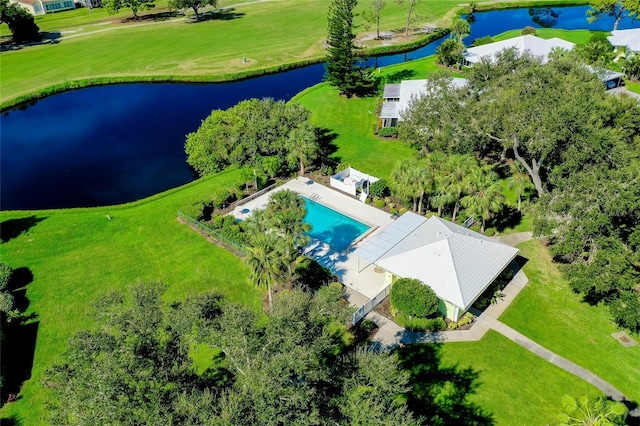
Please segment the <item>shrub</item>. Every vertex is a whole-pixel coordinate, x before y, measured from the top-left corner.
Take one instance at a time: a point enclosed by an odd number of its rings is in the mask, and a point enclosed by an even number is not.
[[[485,231],[485,235],[490,236],[492,236],[496,234],[496,228],[490,227],[492,228],[487,228]]]
[[[448,330],[453,330],[463,326],[472,323],[474,318],[472,313],[466,312],[457,322],[453,322],[447,325]]]
[[[378,136],[385,137],[397,137],[398,135],[398,128],[396,127],[382,127],[377,132]]]
[[[525,26],[521,31],[521,35],[536,35],[536,30],[534,27],[530,26]]]
[[[370,333],[377,328],[377,326],[373,321],[366,319],[367,320],[363,320],[360,324],[360,328],[364,333],[368,334]]]
[[[490,36],[486,36],[482,37],[475,39],[471,45],[471,47],[474,47],[489,44],[494,42],[494,39]]]
[[[369,194],[374,197],[382,198],[388,195],[389,191],[387,182],[383,178],[369,185]]]
[[[461,63],[463,59],[463,55],[465,48],[463,44],[456,39],[448,38],[441,43],[436,50],[436,54],[437,62],[441,64],[446,66],[450,66]]]
[[[431,288],[416,279],[403,278],[396,281],[392,286],[390,296],[391,305],[400,312],[413,317],[420,317],[425,318],[433,315],[437,312],[438,304],[438,298]]]
[[[212,201],[213,207],[220,209],[221,208],[225,208],[235,197],[235,192],[231,192],[225,189],[219,189],[214,193],[212,197]]]
[[[382,199],[375,199],[374,202],[375,207],[380,208],[386,207],[385,206],[385,201]]]
[[[610,310],[617,324],[622,327],[626,328],[635,333],[640,332],[640,295],[639,295],[633,291],[624,291],[619,298],[610,305]]]
[[[333,273],[327,268],[321,265],[315,260],[305,256],[301,256],[296,260],[296,264],[294,270],[294,275],[297,282],[313,290],[315,290],[328,283],[333,279]]]
[[[627,77],[631,79],[640,79],[640,53],[635,53],[629,55],[622,61],[621,68]]]
[[[410,331],[439,331],[446,330],[447,326],[443,318],[440,317],[436,318],[423,318],[411,317],[402,313],[398,313],[394,318],[394,322]]]
[[[200,200],[192,203],[182,208],[182,212],[188,216],[196,220],[201,220],[210,218],[210,215],[213,209],[212,203],[207,200]]]

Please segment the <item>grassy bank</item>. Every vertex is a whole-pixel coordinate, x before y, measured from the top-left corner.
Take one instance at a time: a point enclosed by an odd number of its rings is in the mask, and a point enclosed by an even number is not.
[[[246,75],[257,70],[274,69],[286,65],[321,60],[325,55],[326,13],[330,0],[292,0],[257,2],[229,1],[220,3],[221,8],[235,4],[232,11],[224,15],[224,19],[213,19],[196,23],[188,19],[165,19],[161,8],[140,14],[149,17],[141,22],[121,22],[132,14],[124,10],[114,17],[107,17],[102,10],[94,10],[95,20],[81,14],[87,10],[66,11],[43,17],[42,27],[54,37],[59,33],[56,43],[31,46],[2,53],[3,72],[0,76],[2,106],[20,96],[27,96],[33,92],[48,92],[50,87],[102,79],[112,81],[153,80],[210,81],[208,76]],[[425,22],[439,22],[451,10],[459,10],[458,1],[446,0],[439,2],[419,2],[415,12]],[[382,13],[381,27],[383,31],[400,30],[405,24],[406,10],[394,2],[388,2]],[[420,36],[406,38],[399,34],[398,44],[415,43]],[[358,16],[355,23],[361,32],[368,32],[364,28],[362,18]],[[356,12],[361,12],[368,6],[362,2]],[[292,15],[305,19],[289,19]]]
[[[37,337],[31,379],[25,382],[20,400],[3,407],[2,416],[16,416],[25,425],[43,424],[42,417],[48,392],[39,384],[44,370],[52,364],[64,349],[67,339],[75,332],[91,325],[91,305],[101,294],[141,281],[161,281],[169,284],[166,299],[182,299],[188,295],[211,289],[220,290],[231,300],[260,310],[262,295],[247,282],[247,272],[241,261],[226,251],[210,243],[176,219],[176,210],[195,199],[210,196],[216,187],[234,187],[238,179],[238,172],[233,170],[130,205],[100,208],[28,212],[0,212],[2,232],[1,259],[15,268],[27,268],[34,280],[26,285],[27,313],[37,314]],[[16,236],[10,231],[24,231]]]

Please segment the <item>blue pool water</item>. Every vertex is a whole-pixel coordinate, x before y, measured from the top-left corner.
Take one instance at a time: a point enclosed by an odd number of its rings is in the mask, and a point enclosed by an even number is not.
[[[342,252],[348,248],[351,243],[371,227],[362,223],[311,200],[304,198],[307,214],[304,221],[313,227],[309,233],[310,237],[328,244],[335,252]]]

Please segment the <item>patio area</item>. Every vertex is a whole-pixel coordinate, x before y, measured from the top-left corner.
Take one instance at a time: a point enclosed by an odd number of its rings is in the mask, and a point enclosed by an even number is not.
[[[240,220],[246,220],[255,210],[265,208],[272,193],[288,189],[367,225],[372,228],[356,240],[346,251],[339,253],[332,250],[328,245],[317,241],[313,242],[305,249],[305,253],[333,272],[347,288],[347,297],[352,305],[359,306],[384,289],[384,273],[376,272],[374,265],[366,265],[353,254],[354,250],[376,235],[394,220],[388,213],[361,202],[355,198],[303,177],[298,177],[236,207],[230,214]]]

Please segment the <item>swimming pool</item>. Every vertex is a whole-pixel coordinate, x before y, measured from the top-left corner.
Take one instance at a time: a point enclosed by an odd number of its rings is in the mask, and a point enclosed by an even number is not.
[[[350,244],[360,236],[370,229],[370,226],[364,224],[325,206],[309,199],[303,197],[307,211],[304,221],[312,226],[309,236],[314,239],[321,241],[329,245],[334,252],[342,252],[348,248]]]

